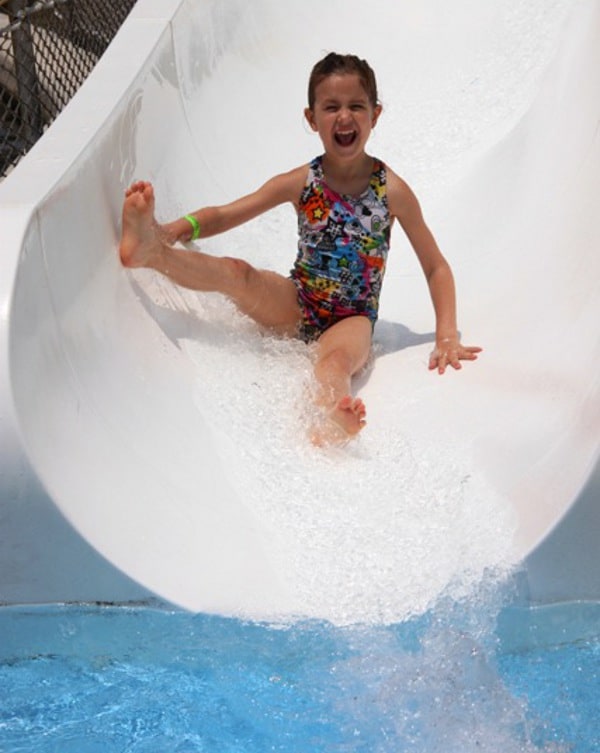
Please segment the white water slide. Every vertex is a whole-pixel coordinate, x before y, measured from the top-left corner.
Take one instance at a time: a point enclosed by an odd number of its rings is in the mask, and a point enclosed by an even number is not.
[[[188,609],[264,619],[298,615],[335,621],[398,620],[428,607],[442,592],[464,593],[483,576],[523,562],[531,600],[600,598],[598,449],[599,445],[600,123],[600,3],[596,0],[386,0],[379,3],[260,0],[140,0],[111,47],[65,111],[0,187],[0,601],[10,603],[86,600],[125,602],[153,597]],[[184,291],[148,272],[126,272],[116,258],[123,190],[136,177],[155,183],[159,220],[166,221],[205,204],[229,201],[318,153],[320,144],[303,124],[306,84],[311,65],[327,51],[356,52],[373,63],[385,109],[369,148],[410,182],[456,275],[463,342],[485,347],[480,360],[441,377],[426,368],[434,317],[424,281],[401,230],[395,229],[372,366],[356,385],[368,408],[368,426],[356,442],[342,449],[317,450],[305,440],[304,395],[311,353],[300,343],[264,338],[223,299]],[[212,253],[239,256],[286,273],[295,255],[295,217],[284,207],[204,245]]]

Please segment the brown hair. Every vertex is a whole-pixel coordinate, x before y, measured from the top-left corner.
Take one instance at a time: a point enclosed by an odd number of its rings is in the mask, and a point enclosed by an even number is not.
[[[374,72],[367,61],[351,54],[343,55],[332,52],[315,64],[310,75],[308,87],[308,102],[310,110],[314,109],[316,87],[327,77],[334,74],[357,74],[368,96],[369,100],[374,108],[378,105],[377,83]]]

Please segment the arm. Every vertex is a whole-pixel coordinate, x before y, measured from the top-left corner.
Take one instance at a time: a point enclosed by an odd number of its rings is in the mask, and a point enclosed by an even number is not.
[[[433,235],[426,224],[418,201],[411,189],[404,181],[388,169],[388,198],[391,215],[398,219],[418,258],[426,278],[435,312],[436,322],[436,342],[429,361],[429,369],[437,369],[441,375],[449,364],[456,369],[461,369],[460,360],[475,360],[481,348],[461,345],[458,333],[456,315],[456,298],[453,274],[448,263],[442,254]]]
[[[208,237],[222,233],[248,221],[273,208],[288,201],[297,205],[306,178],[307,166],[302,166],[289,172],[275,176],[254,192],[225,205],[201,208],[191,213],[200,224],[200,237]],[[190,240],[192,235],[192,227],[184,217],[161,226],[166,242],[173,243],[177,241],[186,242]]]

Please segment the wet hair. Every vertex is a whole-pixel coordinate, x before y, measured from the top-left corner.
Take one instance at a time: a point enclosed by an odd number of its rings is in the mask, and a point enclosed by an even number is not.
[[[376,79],[374,72],[366,60],[350,54],[343,55],[332,52],[315,64],[310,75],[308,87],[308,102],[310,110],[314,109],[316,87],[327,77],[334,74],[354,74],[358,76],[372,106],[375,107],[379,104]]]

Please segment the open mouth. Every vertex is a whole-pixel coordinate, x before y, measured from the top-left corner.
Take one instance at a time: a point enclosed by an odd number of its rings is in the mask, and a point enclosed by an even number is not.
[[[340,145],[345,147],[353,144],[357,137],[357,132],[353,130],[351,131],[340,131],[335,133],[334,136],[335,141]]]

